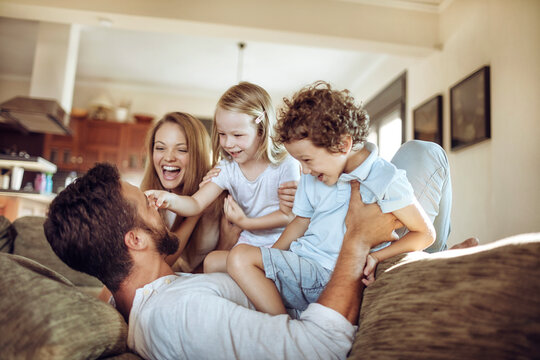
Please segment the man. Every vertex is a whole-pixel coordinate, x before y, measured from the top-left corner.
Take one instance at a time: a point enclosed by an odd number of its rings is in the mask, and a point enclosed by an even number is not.
[[[44,225],[46,237],[57,255],[69,266],[99,278],[112,292],[117,309],[129,323],[128,346],[144,358],[153,359],[184,358],[310,358],[344,358],[351,347],[358,315],[363,287],[361,279],[366,257],[371,247],[392,238],[392,230],[397,226],[392,215],[382,215],[378,206],[365,206],[361,201],[357,182],[351,183],[352,190],[351,202],[346,220],[347,231],[332,278],[316,303],[311,304],[296,321],[285,315],[273,316],[253,311],[253,307],[233,280],[227,274],[174,274],[163,258],[177,250],[178,240],[168,231],[159,214],[148,202],[143,193],[137,188],[120,180],[117,168],[107,164],[98,164],[57,196],[50,206],[48,217]]]

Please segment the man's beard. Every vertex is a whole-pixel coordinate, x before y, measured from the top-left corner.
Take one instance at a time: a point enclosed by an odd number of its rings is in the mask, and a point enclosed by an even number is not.
[[[156,247],[159,253],[165,255],[169,255],[173,254],[178,250],[179,244],[179,239],[175,234],[171,232],[164,226],[154,239],[156,243]]]
[[[159,226],[153,226],[145,222],[143,219],[139,218],[139,222],[138,226],[149,233],[153,239],[156,245],[156,249],[160,254],[165,255],[169,255],[173,254],[178,250],[179,244],[179,240],[177,236],[173,233],[169,231],[164,222],[160,222]]]

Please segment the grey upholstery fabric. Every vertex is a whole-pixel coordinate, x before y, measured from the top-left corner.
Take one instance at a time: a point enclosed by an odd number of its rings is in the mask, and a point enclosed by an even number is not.
[[[105,358],[103,359],[112,360],[141,360],[141,357],[133,353],[126,353],[119,355]]]
[[[13,243],[15,236],[14,230],[10,221],[5,216],[0,216],[0,252],[4,252],[11,253],[13,252]]]
[[[0,320],[0,340],[1,358],[11,359],[90,359],[123,354],[126,350],[127,326],[121,315],[111,306],[82,293],[65,278],[31,260],[15,255],[0,253],[0,286],[2,290]]]
[[[48,243],[44,234],[43,225],[45,218],[43,217],[29,216],[16,219],[12,224],[17,234],[15,241],[14,254],[23,256],[36,261],[41,264],[63,275],[71,281],[74,285],[83,287],[102,287],[102,283],[98,279],[83,273],[71,269],[58,258]]]
[[[474,248],[429,254],[420,252],[397,256],[379,264],[375,283],[365,290],[359,321],[359,329],[350,355],[352,359],[540,359],[540,234],[532,234],[500,241]]]

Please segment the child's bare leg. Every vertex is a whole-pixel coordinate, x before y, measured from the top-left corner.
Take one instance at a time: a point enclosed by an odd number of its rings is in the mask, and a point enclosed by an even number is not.
[[[286,314],[286,310],[281,299],[281,297],[273,281],[265,277],[265,275],[261,252],[259,248],[244,244],[240,244],[231,250],[227,262],[227,270],[229,274],[238,284],[254,305],[257,310],[273,315]]]
[[[218,250],[210,252],[205,258],[203,267],[204,273],[223,272],[227,271],[226,263],[227,265],[227,258],[229,254],[229,251],[223,250]]]

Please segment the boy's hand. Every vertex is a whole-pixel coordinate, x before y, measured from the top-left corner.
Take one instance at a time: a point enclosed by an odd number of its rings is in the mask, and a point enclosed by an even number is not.
[[[160,190],[148,190],[144,192],[153,207],[154,206],[157,209],[161,208],[166,209],[170,207],[174,202],[177,196],[177,195],[166,191]]]
[[[208,171],[208,172],[203,178],[200,184],[199,183],[199,188],[200,188],[207,183],[211,181],[212,178],[218,176],[221,170],[220,168],[216,166]]]
[[[246,218],[246,215],[230,194],[224,200],[224,212],[227,219],[228,220],[242,228],[243,228],[242,223]]]
[[[370,254],[367,257],[366,264],[364,270],[364,274],[365,278],[362,279],[362,282],[367,286],[371,285],[375,280],[375,278],[376,268],[379,261],[376,257]]]

